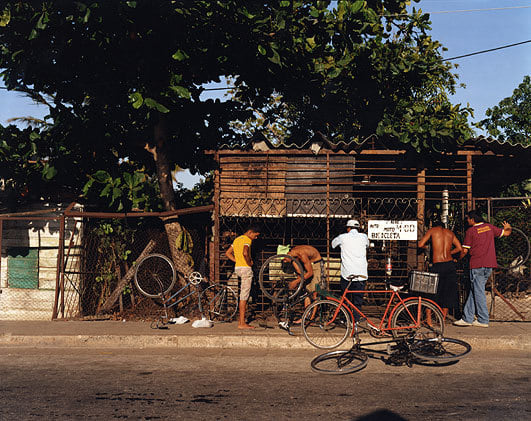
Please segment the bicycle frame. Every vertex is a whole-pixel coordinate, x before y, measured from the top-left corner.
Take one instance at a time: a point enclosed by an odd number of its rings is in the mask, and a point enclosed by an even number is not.
[[[197,285],[192,284],[192,282],[188,282],[188,283],[176,292],[166,299],[165,300],[161,292],[162,303],[164,307],[166,321],[169,318],[168,313],[168,309],[180,303],[192,295],[197,294],[198,296],[198,306],[201,316],[203,316],[203,311],[201,301],[199,297],[199,293],[198,290]],[[176,297],[183,291],[191,285],[194,285],[194,290],[169,305],[166,304],[172,300]],[[162,284],[161,287],[162,290]]]
[[[399,291],[392,290],[352,290],[347,287],[340,299],[330,296],[327,297],[328,300],[337,302],[339,305],[334,314],[330,322],[333,322],[339,313],[341,307],[346,309],[355,325],[351,332],[351,338],[355,335],[357,330],[353,310],[355,310],[363,319],[367,320],[368,326],[379,332],[389,332],[395,330],[402,330],[418,328],[421,322],[420,317],[420,312],[421,306],[419,305],[417,314],[413,315],[405,305],[406,302],[418,300],[419,304],[423,301],[424,300],[433,304],[442,312],[439,305],[432,300],[418,296],[404,299],[401,297]],[[379,325],[375,323],[350,301],[346,296],[348,293],[377,294],[383,294],[390,295],[385,311],[381,318]],[[412,325],[408,326],[402,326],[395,328],[390,328],[390,321],[394,313],[400,305],[404,305],[408,315],[411,319]],[[392,304],[395,300],[395,296],[398,300],[391,309]],[[387,326],[384,325],[387,319]]]

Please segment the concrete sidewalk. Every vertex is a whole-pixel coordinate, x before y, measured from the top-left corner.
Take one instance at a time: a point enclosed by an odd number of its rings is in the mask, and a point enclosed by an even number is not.
[[[0,321],[0,346],[51,347],[138,348],[162,347],[199,348],[314,349],[305,339],[300,328],[294,330],[295,336],[289,336],[285,331],[278,328],[261,328],[239,331],[235,322],[216,324],[211,328],[193,328],[189,322],[183,325],[169,325],[167,330],[151,329],[149,322],[111,321]],[[489,328],[446,326],[445,336],[464,340],[472,345],[473,349],[488,350],[531,350],[531,322],[491,322]],[[366,334],[362,336],[363,342],[375,342],[373,338]]]

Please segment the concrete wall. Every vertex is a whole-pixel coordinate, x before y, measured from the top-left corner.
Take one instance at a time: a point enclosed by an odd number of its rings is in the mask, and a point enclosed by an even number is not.
[[[14,218],[3,221],[2,244],[0,264],[0,287],[2,291],[0,295],[0,320],[51,320],[55,294],[59,240],[60,219],[50,220],[40,220],[36,218],[29,220],[18,220]],[[38,249],[38,288],[14,288],[10,283],[8,270],[9,260],[13,258],[7,254],[13,247]],[[70,219],[65,231],[65,244],[67,248],[70,242],[71,234],[75,235],[75,245],[80,244],[80,229],[74,231],[74,220]],[[72,285],[65,285],[71,306],[77,307],[77,294],[72,294],[73,290]],[[73,254],[69,258],[69,267],[79,267],[79,258],[76,246]],[[59,211],[51,214],[42,214],[42,216],[60,216],[65,206],[58,205]],[[44,208],[35,206],[27,210],[39,210]]]

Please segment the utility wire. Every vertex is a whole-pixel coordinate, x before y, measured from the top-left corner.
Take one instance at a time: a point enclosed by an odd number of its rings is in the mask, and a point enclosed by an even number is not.
[[[489,11],[505,10],[514,9],[518,9],[531,8],[531,6],[512,6],[508,7],[493,8],[479,9],[473,9],[457,10],[441,11],[429,12],[425,12],[423,13],[434,14],[455,13],[468,12]]]
[[[443,60],[448,61],[471,56],[481,54],[498,50],[520,45],[531,42],[531,40],[526,40],[528,41],[524,41],[512,44],[502,46],[490,49],[480,51],[466,54],[445,59]]]

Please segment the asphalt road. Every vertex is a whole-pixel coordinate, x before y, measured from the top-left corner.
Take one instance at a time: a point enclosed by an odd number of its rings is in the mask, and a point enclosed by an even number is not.
[[[474,352],[456,364],[442,367],[420,366],[390,366],[379,360],[371,359],[367,367],[358,373],[342,376],[327,376],[311,372],[309,362],[318,352],[313,351],[203,350],[162,349],[104,350],[75,348],[65,349],[0,347],[0,420],[61,419],[179,419],[212,420],[218,419],[267,420],[297,419],[386,420],[493,419],[522,420],[531,418],[529,377],[531,361],[529,352]]]

